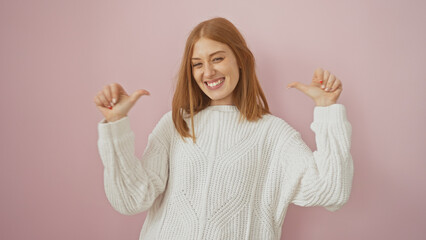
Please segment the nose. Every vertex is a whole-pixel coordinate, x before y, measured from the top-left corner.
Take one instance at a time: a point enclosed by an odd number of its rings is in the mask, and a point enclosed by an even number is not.
[[[213,65],[211,64],[205,64],[204,75],[204,77],[209,78],[215,75],[215,70]]]

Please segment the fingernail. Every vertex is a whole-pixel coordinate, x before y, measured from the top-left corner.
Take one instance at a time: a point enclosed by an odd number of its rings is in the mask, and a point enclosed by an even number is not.
[[[323,82],[321,79],[320,83],[322,84]]]
[[[116,105],[112,102],[110,102],[110,105],[112,106]]]
[[[115,104],[116,103],[116,99],[114,98],[112,98],[112,102]]]
[[[328,91],[329,89],[330,88],[325,88],[325,91]]]
[[[110,106],[107,107],[111,110],[113,108]]]
[[[326,86],[322,85],[321,88],[324,88]]]

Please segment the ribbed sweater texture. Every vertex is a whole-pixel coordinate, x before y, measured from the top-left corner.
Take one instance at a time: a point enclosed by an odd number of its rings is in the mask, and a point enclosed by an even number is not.
[[[345,106],[340,103],[324,107],[316,106],[314,110],[314,118],[310,127],[314,131],[317,148],[313,153],[301,138],[301,134],[280,118],[270,114],[265,115],[256,122],[239,121],[240,112],[236,106],[230,105],[209,106],[194,116],[196,144],[189,137],[184,141],[174,127],[171,110],[164,114],[149,136],[146,147],[140,159],[135,154],[135,136],[128,117],[109,123],[104,119],[98,123],[98,149],[104,168],[104,185],[107,198],[114,209],[123,215],[132,215],[147,211],[147,215],[140,234],[140,239],[188,240],[193,239],[280,239],[282,226],[288,206],[292,203],[299,206],[321,206],[330,211],[337,211],[348,201],[351,191],[353,175],[353,162],[350,152],[352,127],[347,118]],[[185,119],[190,127],[190,119]]]

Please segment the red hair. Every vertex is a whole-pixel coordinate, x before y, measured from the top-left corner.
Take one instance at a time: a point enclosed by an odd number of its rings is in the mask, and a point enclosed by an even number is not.
[[[211,99],[200,89],[195,80],[192,73],[191,58],[192,57],[194,44],[202,37],[226,44],[231,48],[235,56],[240,67],[240,78],[233,92],[233,104],[240,110],[240,120],[243,118],[249,121],[256,121],[262,117],[262,115],[270,113],[266,98],[262,90],[255,72],[255,59],[252,53],[248,48],[244,38],[235,26],[231,22],[224,18],[214,18],[202,22],[195,27],[190,34],[187,39],[178,76],[176,89],[174,95],[172,105],[172,116],[175,127],[183,139],[186,137],[192,137],[194,144],[196,140],[194,130],[193,116],[210,105]],[[184,119],[189,114],[191,118],[192,136],[189,132],[189,129]]]

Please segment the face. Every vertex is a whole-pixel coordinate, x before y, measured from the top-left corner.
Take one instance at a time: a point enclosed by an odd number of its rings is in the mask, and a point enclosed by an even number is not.
[[[192,66],[193,76],[201,90],[211,99],[211,105],[233,105],[232,94],[239,80],[239,67],[235,56],[228,45],[206,38],[200,38],[195,44],[193,49]]]

